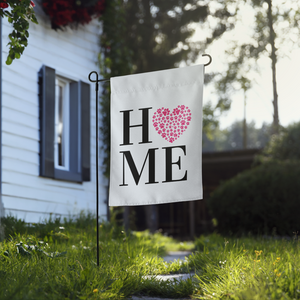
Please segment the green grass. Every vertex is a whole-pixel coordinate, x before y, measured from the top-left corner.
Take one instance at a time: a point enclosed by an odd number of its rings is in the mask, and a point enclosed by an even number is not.
[[[34,224],[30,226],[19,220],[9,217],[2,220],[5,227],[6,240],[0,243],[0,299],[111,299],[122,299],[134,294],[163,295],[175,298],[192,294],[193,290],[191,282],[184,283],[176,288],[168,283],[158,283],[155,279],[142,277],[146,275],[177,273],[182,268],[187,266],[178,262],[168,264],[160,256],[166,253],[166,248],[162,245],[167,239],[161,235],[161,242],[158,235],[125,233],[122,227],[117,226],[114,222],[100,224],[100,267],[96,266],[96,235],[95,220],[90,216],[82,216],[75,220],[66,220],[62,223],[59,219],[50,219],[44,224]]]
[[[200,251],[195,253],[189,260],[189,264],[197,269],[197,276],[198,285],[194,292],[194,297],[201,299],[255,299],[259,300],[270,299],[300,299],[300,245],[297,237],[291,240],[270,238],[255,237],[247,237],[236,239],[225,239],[217,235],[212,235],[207,237],[201,237],[195,241],[197,247]]]
[[[180,242],[171,237],[163,235],[159,232],[153,233],[155,234],[150,234],[149,230],[144,230],[146,231],[134,232],[134,233],[137,237],[141,238],[145,238],[150,240],[163,249],[167,251],[192,251],[196,248],[194,242],[190,241],[186,242],[187,241],[181,242]]]
[[[75,220],[70,219],[62,221],[53,217],[43,224],[28,224],[10,217],[3,219],[6,238],[0,245],[0,300],[15,299],[21,300],[26,299],[125,299],[133,295],[147,295],[173,298],[188,297],[199,299],[300,299],[300,267],[299,242],[297,237],[291,240],[256,237],[227,238],[214,234],[197,238],[194,243],[180,243],[159,233],[152,235],[148,232],[126,232],[114,222],[100,224],[100,268],[96,264],[95,220],[90,216],[81,216]],[[145,276],[180,272],[196,272],[194,279],[174,284],[159,281]],[[172,250],[188,250],[197,249],[189,258],[187,262],[176,261],[172,263],[166,263],[161,256]]]

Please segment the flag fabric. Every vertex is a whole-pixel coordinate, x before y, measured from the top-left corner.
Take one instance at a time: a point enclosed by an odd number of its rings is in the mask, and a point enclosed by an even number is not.
[[[144,205],[188,201],[202,199],[202,108],[204,73],[204,65],[195,66],[138,74],[111,78],[111,154],[110,175],[109,206],[115,206]]]

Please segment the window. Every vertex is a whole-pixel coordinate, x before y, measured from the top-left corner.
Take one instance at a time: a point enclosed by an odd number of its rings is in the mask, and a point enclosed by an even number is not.
[[[55,104],[55,129],[54,150],[54,154],[55,168],[65,170],[69,170],[69,144],[70,140],[69,133],[70,106],[69,95],[69,83],[70,82],[56,76]]]
[[[56,74],[55,70],[44,65],[39,72],[39,96],[40,118],[40,176],[77,182],[90,181],[90,85],[84,82],[70,80]]]

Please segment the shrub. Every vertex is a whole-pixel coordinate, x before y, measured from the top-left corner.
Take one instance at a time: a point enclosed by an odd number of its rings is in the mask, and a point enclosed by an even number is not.
[[[251,232],[255,234],[260,233],[269,234],[273,232],[276,227],[276,233],[283,235],[293,235],[293,232],[300,231],[300,195],[299,191],[300,183],[300,161],[270,161],[241,173],[223,184],[215,190],[208,201],[208,205],[212,215],[218,222],[217,230],[221,233],[228,233],[239,234]]]
[[[300,122],[289,125],[286,129],[282,129],[282,132],[278,135],[273,135],[270,140],[270,141],[262,153],[257,160],[262,162],[272,160],[285,160],[287,159],[300,160]]]

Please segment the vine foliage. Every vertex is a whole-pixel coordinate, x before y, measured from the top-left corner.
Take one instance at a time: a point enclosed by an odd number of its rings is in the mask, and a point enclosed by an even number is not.
[[[100,39],[101,51],[99,55],[100,74],[102,75],[104,79],[108,79],[111,77],[131,74],[133,69],[132,63],[133,55],[132,51],[130,51],[125,40],[126,33],[125,12],[123,4],[123,0],[111,0],[106,3],[105,12],[101,18],[103,27],[103,33]],[[110,86],[108,81],[103,84],[103,92],[101,98],[100,112],[102,117],[101,135],[103,143],[102,151],[105,153],[104,164],[104,174],[109,177],[110,148],[109,150],[110,140]]]
[[[19,59],[23,53],[28,44],[28,40],[29,34],[28,30],[29,28],[29,21],[38,24],[34,11],[33,7],[35,6],[33,1],[27,0],[0,0],[0,15],[2,18],[7,17],[9,23],[11,23],[13,27],[13,31],[9,35],[9,44],[8,42],[9,50],[8,56],[5,64],[10,65],[14,59]]]

